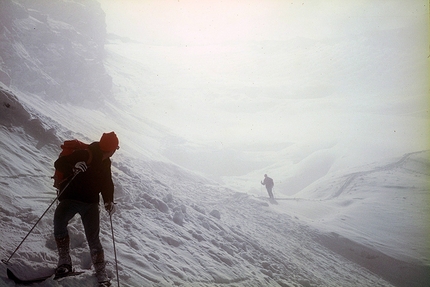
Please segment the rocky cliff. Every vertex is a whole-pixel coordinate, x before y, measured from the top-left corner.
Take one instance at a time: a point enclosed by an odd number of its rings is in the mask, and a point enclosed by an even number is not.
[[[50,100],[79,104],[85,101],[101,102],[104,97],[109,96],[112,83],[111,77],[106,73],[103,62],[106,33],[105,15],[97,1],[93,0],[37,0],[0,0],[0,80],[4,85],[27,93],[36,94]]]

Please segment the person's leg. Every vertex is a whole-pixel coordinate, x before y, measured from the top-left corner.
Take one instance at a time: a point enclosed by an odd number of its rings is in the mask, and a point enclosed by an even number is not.
[[[267,188],[268,193],[270,198],[273,199],[274,197],[272,192],[272,188]]]
[[[99,238],[100,227],[99,208],[98,204],[88,204],[85,210],[81,214],[82,221],[84,226],[86,236],[90,250],[91,257],[95,270],[98,282],[104,282],[109,281],[105,268],[104,251]]]
[[[70,249],[70,240],[67,229],[68,223],[74,216],[77,212],[76,206],[73,201],[63,200],[57,207],[55,211],[54,218],[54,235],[58,251],[59,258],[57,266],[57,270],[58,274],[70,272],[72,269],[72,261],[69,253]]]

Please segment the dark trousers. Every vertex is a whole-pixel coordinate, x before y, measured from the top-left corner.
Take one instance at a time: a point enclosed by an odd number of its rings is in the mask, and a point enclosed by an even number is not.
[[[87,203],[65,199],[60,202],[55,211],[54,218],[54,236],[58,239],[68,236],[68,231],[67,227],[70,220],[79,212],[84,228],[86,237],[91,253],[96,252],[102,252],[103,250],[99,237],[100,229],[100,225],[99,208],[98,203]]]
[[[266,188],[270,198],[273,199],[274,197],[272,191],[273,187],[270,187],[266,186]]]

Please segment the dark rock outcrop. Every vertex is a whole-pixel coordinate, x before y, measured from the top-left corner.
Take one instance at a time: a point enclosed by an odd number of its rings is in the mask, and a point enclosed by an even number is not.
[[[76,104],[92,102],[97,103],[110,94],[113,79],[106,73],[103,63],[106,32],[105,15],[99,3],[94,0],[76,1],[54,0],[0,0],[1,5],[0,14],[0,80],[4,85],[61,102],[68,102]]]

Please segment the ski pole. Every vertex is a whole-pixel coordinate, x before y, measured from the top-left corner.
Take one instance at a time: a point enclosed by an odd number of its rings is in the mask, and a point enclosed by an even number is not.
[[[34,229],[36,226],[45,215],[55,202],[65,190],[69,185],[70,183],[76,176],[79,172],[80,171],[76,172],[75,172],[72,178],[56,197],[48,207],[45,211],[39,218],[37,221],[30,230],[20,243],[12,253],[7,260],[2,260],[3,263],[8,264],[8,263],[15,253],[16,253],[23,243],[31,233]]]
[[[112,216],[110,213],[110,220],[111,228],[113,243],[114,253],[115,261],[116,271],[116,275],[117,279],[118,287],[120,287],[119,277],[118,268],[118,262],[117,257],[115,244],[115,240],[113,226],[112,220]]]

